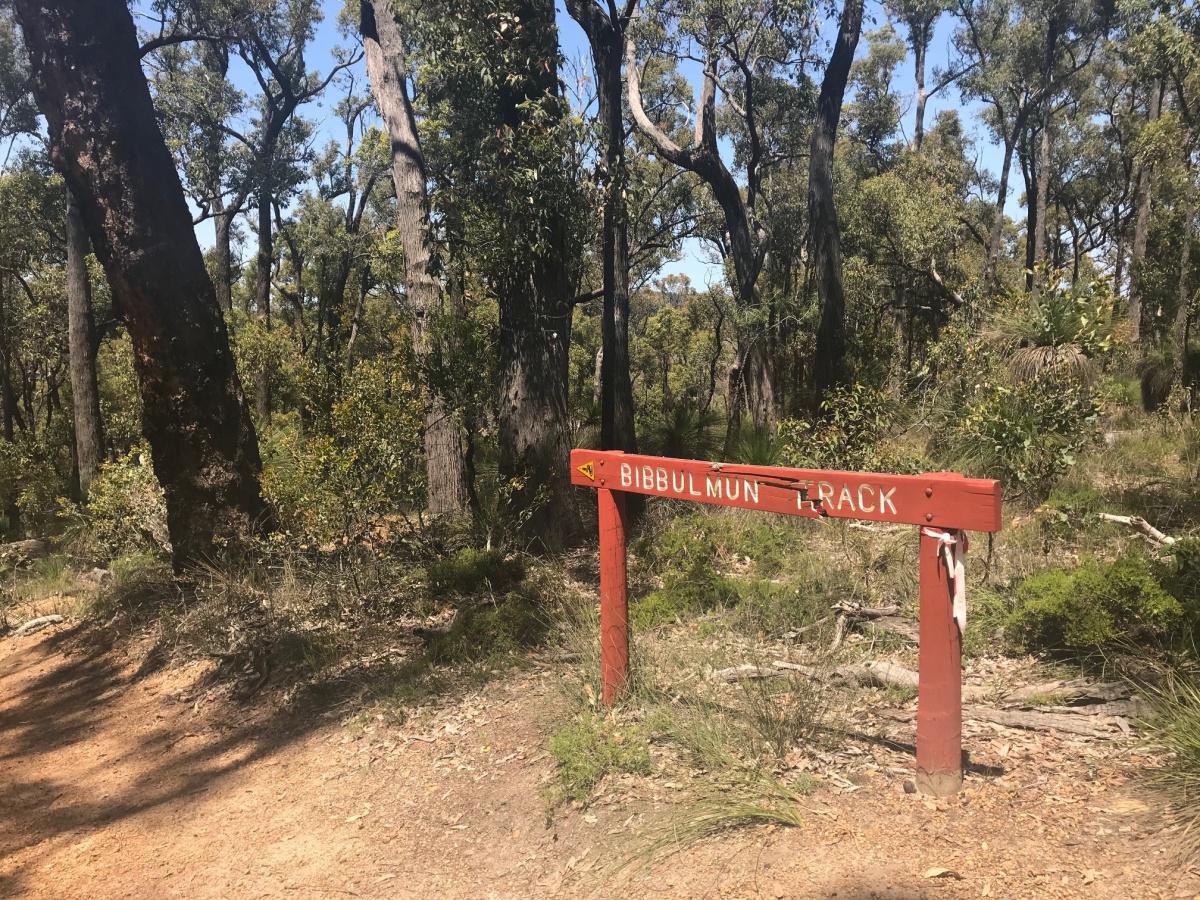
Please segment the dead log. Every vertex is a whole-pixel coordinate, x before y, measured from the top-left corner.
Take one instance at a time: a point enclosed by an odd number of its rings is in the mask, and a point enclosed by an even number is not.
[[[878,633],[898,637],[907,642],[919,645],[919,626],[915,623],[899,616],[885,616],[880,618],[866,621],[864,625],[864,630],[869,633]]]
[[[61,615],[54,614],[43,616],[28,620],[13,630],[13,636],[25,636],[36,632],[50,625],[62,623],[65,618]]]
[[[1101,727],[1094,717],[1087,717],[1071,714],[997,709],[979,706],[969,706],[963,708],[963,718],[998,724],[1003,726],[1030,730],[1055,731],[1095,738],[1112,738],[1112,729]]]
[[[1033,699],[1046,698],[1056,698],[1070,705],[1108,702],[1128,699],[1133,695],[1130,686],[1120,682],[1090,682],[1084,679],[1075,679],[1067,680],[1057,679],[1024,686],[1006,693],[1003,699],[1004,703],[1018,705]]]
[[[900,607],[895,605],[875,608],[865,607],[851,603],[840,602],[833,605],[833,609],[851,619],[875,619],[896,616],[900,611]]]
[[[1125,525],[1135,529],[1152,544],[1159,547],[1172,545],[1176,542],[1175,538],[1167,535],[1148,523],[1142,516],[1128,516],[1100,513],[1099,516],[1101,520],[1112,523]]]
[[[712,671],[709,675],[709,680],[731,683],[746,680],[755,680],[779,677],[788,677],[788,672],[772,666],[761,666],[753,664],[745,664],[724,669]]]
[[[1114,729],[1127,734],[1127,724],[1121,716],[1108,719],[1105,724],[1111,723],[1112,728],[1100,727],[1095,717],[997,709],[975,705],[963,706],[962,715],[963,721],[989,722],[1007,727],[1038,731],[1059,732],[1099,739],[1111,739],[1116,736]],[[915,718],[916,712],[909,710],[884,710],[880,714],[894,721],[909,722]]]

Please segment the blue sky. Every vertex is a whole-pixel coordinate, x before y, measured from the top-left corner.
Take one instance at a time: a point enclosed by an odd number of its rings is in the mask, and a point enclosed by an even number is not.
[[[926,112],[926,126],[932,125],[940,109],[959,108],[964,127],[975,142],[975,150],[981,165],[997,176],[1002,160],[1000,150],[991,143],[977,115],[977,106],[963,106],[956,88],[952,86],[928,101]],[[308,68],[324,73],[332,66],[332,49],[348,42],[339,32],[337,18],[343,6],[342,0],[323,0],[325,17],[307,54]],[[719,281],[723,277],[719,266],[712,264],[699,242],[688,242],[681,259],[668,265],[663,274],[685,274],[698,286]],[[557,7],[560,42],[564,56],[569,62],[589,60],[586,37],[559,2]],[[336,98],[332,92],[329,97],[302,108],[301,114],[317,126],[316,146],[323,146],[329,139],[339,137],[339,122],[327,120],[327,112]],[[900,64],[893,87],[901,97],[903,111],[902,128],[905,136],[911,135],[913,126],[912,100],[915,84],[910,57]],[[928,73],[947,64],[954,21],[947,14],[938,23],[927,59]],[[884,25],[888,19],[878,3],[871,0],[867,5],[864,33]],[[230,76],[238,86],[252,95],[258,87],[247,71],[235,65]],[[1020,209],[1019,190],[1010,190],[1006,211],[1013,217]],[[212,224],[203,223],[196,230],[205,246],[212,243]],[[826,37],[831,38],[836,32],[836,21],[826,25]],[[864,37],[859,46],[859,56],[866,54],[867,43]]]

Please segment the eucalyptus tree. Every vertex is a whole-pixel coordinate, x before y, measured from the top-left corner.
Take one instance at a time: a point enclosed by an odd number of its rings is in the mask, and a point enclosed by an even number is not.
[[[359,24],[372,91],[389,139],[391,169],[396,201],[396,232],[403,249],[406,293],[411,315],[414,349],[423,365],[434,351],[438,322],[447,312],[446,294],[440,273],[435,238],[431,231],[427,168],[408,85],[408,62],[404,36],[390,0],[361,0]],[[428,508],[434,514],[455,513],[467,508],[470,493],[460,418],[435,389],[426,391],[424,442]]]
[[[984,120],[1003,148],[996,195],[993,205],[982,280],[986,287],[994,287],[1002,242],[1010,174],[1016,149],[1037,107],[1037,86],[1041,64],[1040,26],[1023,12],[1016,0],[958,0],[957,12],[960,24],[953,37],[958,66],[967,71],[958,84],[964,100],[981,100],[985,105]]]
[[[628,138],[623,105],[622,73],[627,32],[638,0],[610,0],[604,5],[595,0],[567,0],[567,10],[587,35],[592,56],[599,121],[602,132],[602,161],[598,173],[603,192],[603,221],[601,226],[603,303],[600,378],[601,411],[600,448],[637,452],[629,343],[630,248],[628,196],[629,186],[626,154]]]
[[[842,378],[846,346],[845,297],[842,271],[841,238],[834,196],[833,163],[836,136],[844,96],[861,30],[863,15],[863,0],[844,0],[834,47],[821,83],[810,145],[808,197],[810,263],[821,307],[813,366],[813,408],[818,410],[828,389]]]
[[[907,45],[912,54],[915,87],[913,147],[919,152],[922,147],[925,131],[924,121],[927,101],[962,76],[962,71],[952,66],[943,71],[935,70],[933,74],[935,81],[932,87],[927,86],[927,56],[937,21],[950,7],[948,0],[885,0],[885,8],[890,16],[905,26]]]
[[[757,428],[769,426],[777,414],[776,381],[771,351],[771,310],[764,300],[759,280],[777,239],[763,210],[770,171],[795,158],[799,148],[773,141],[772,123],[763,117],[764,104],[782,89],[807,82],[804,72],[816,31],[813,6],[805,0],[712,0],[697,4],[663,0],[642,10],[643,24],[626,41],[628,100],[635,125],[661,156],[705,182],[720,210],[724,226],[718,242],[732,275],[731,284],[738,308],[736,360],[730,375],[729,418],[731,435],[735,432],[744,408]],[[700,93],[691,141],[664,128],[649,115],[641,93],[642,67],[657,65],[663,60],[695,60],[702,67]],[[736,135],[740,144],[737,174],[722,156],[720,143],[724,121],[728,137]],[[724,116],[718,117],[717,91],[725,97]],[[639,52],[649,58],[643,65],[638,62]]]
[[[133,342],[143,405],[143,427],[151,446],[156,475],[164,488],[172,547],[177,568],[202,560],[260,528],[266,514],[257,482],[260,466],[255,430],[237,376],[222,317],[196,238],[178,174],[157,123],[132,18],[123,0],[69,0],[50,7],[30,0],[19,0],[14,5],[29,54],[38,104],[48,123],[53,158],[71,190]]]
[[[497,399],[498,468],[505,505],[525,536],[545,546],[558,546],[578,535],[578,520],[568,480],[570,421],[567,398],[569,349],[588,199],[572,154],[579,126],[561,92],[555,8],[551,0],[446,0],[419,4],[414,54],[421,99],[428,110],[426,150],[436,189],[432,199],[452,254],[459,254],[479,300],[498,306],[499,348]]]

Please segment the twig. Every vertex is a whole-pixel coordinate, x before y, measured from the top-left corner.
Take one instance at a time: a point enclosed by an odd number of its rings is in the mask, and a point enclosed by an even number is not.
[[[1139,516],[1129,516],[1117,515],[1101,512],[1099,516],[1101,520],[1112,523],[1125,525],[1134,528],[1153,544],[1157,546],[1170,546],[1176,542],[1176,538],[1167,535],[1148,523],[1145,519]]]

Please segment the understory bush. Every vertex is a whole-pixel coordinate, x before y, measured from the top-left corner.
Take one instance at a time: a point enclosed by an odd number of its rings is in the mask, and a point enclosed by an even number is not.
[[[109,560],[125,555],[149,554],[160,556],[170,548],[167,525],[164,495],[153,470],[148,447],[141,445],[116,460],[104,463],[90,488],[88,502],[78,513],[83,523],[81,547],[88,555],[98,560]]]
[[[1119,645],[1163,644],[1178,639],[1189,623],[1189,609],[1162,584],[1170,579],[1169,572],[1157,571],[1143,555],[1129,554],[1110,562],[1087,560],[1074,570],[1055,569],[1032,575],[1019,586],[1005,621],[1005,632],[1019,646],[1028,650],[1064,650],[1085,653]]]
[[[501,552],[493,550],[479,550],[468,548],[429,564],[428,575],[431,592],[435,599],[446,594],[468,595],[483,590],[503,593],[525,577],[524,565],[517,559],[509,559]]]
[[[545,640],[551,629],[550,615],[536,596],[530,590],[514,590],[497,599],[461,608],[449,632],[434,637],[429,644],[430,658],[437,662],[474,661],[499,662],[504,658],[536,646]]]
[[[778,432],[778,457],[785,464],[803,468],[871,471],[914,472],[922,468],[920,461],[890,446],[887,439],[900,422],[896,398],[873,386],[858,383],[832,389],[821,405],[821,414],[814,423],[790,418],[779,423]]]
[[[949,411],[946,424],[951,452],[971,474],[996,478],[1002,481],[1008,494],[1042,498],[1075,463],[1079,452],[1095,439],[1098,408],[1092,396],[1078,382],[1047,370],[1021,383],[997,382],[980,386],[974,397],[962,409]]]
[[[584,714],[557,731],[550,739],[549,749],[557,764],[559,782],[563,795],[579,802],[585,802],[594,787],[607,775],[613,773],[648,774],[651,770],[651,760],[648,747],[648,739],[643,729],[633,725],[621,725],[612,719],[591,714]]]

